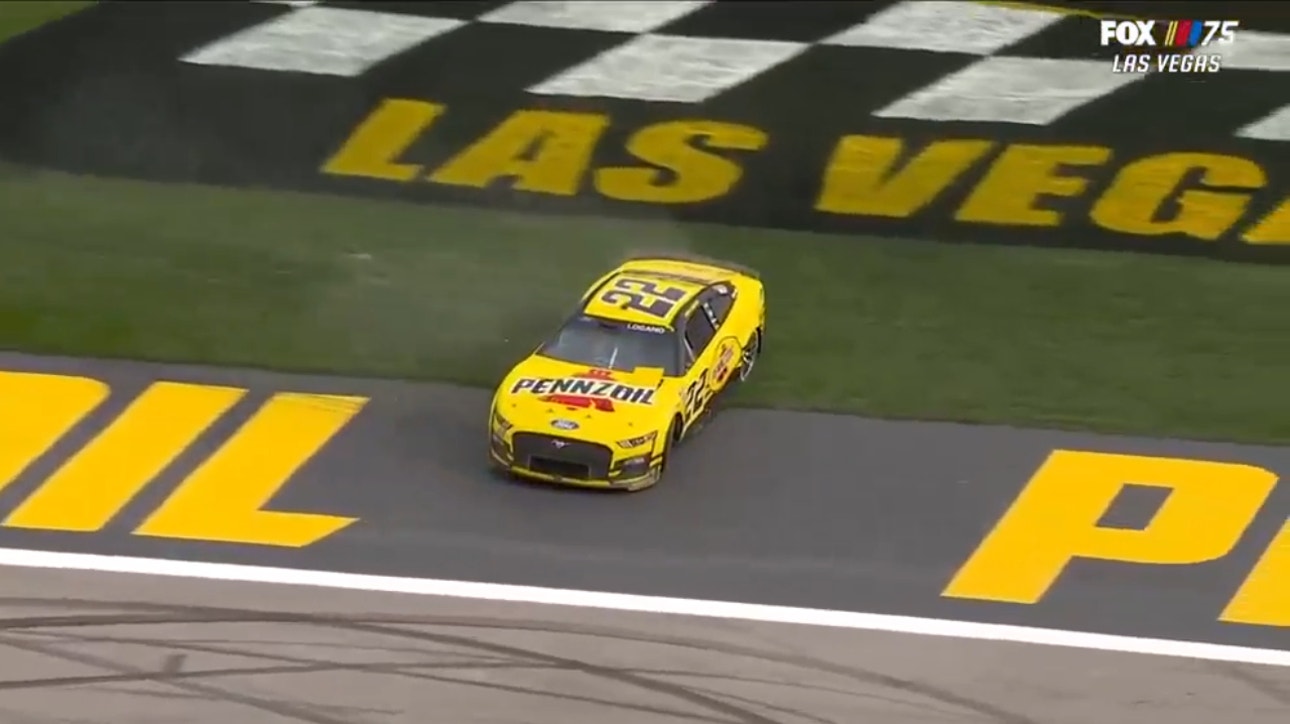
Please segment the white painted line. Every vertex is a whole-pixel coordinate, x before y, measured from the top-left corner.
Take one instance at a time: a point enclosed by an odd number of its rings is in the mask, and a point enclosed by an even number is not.
[[[432,38],[461,26],[465,21],[348,9],[310,6],[295,10],[212,42],[181,57],[182,61],[193,64],[237,67],[351,77],[359,75],[376,64]]]
[[[1036,33],[1066,17],[1063,13],[1040,9],[995,6],[966,1],[906,0],[873,15],[864,22],[824,40],[820,44],[853,47],[872,47],[987,55]]]
[[[1280,141],[1290,141],[1290,105],[1285,105],[1267,116],[1239,130],[1236,135],[1240,137],[1263,140]]]
[[[1146,74],[1118,74],[1110,72],[1107,61],[997,56],[988,57],[899,99],[874,113],[875,116],[940,121],[967,121],[1000,122],[1040,125],[1049,123],[1081,106],[1105,96],[1129,84],[1145,78]]]
[[[795,42],[651,35],[642,35],[530,87],[529,92],[541,95],[561,95],[587,97],[605,97],[694,103],[702,101],[752,78],[790,59],[807,48],[807,44]]]
[[[1237,30],[1234,38],[1229,42],[1219,44],[1218,48],[1221,53],[1223,70],[1234,69],[1276,71],[1290,71],[1290,35],[1277,33]]]
[[[10,549],[0,549],[0,566],[146,575],[221,581],[319,587],[324,588],[562,606],[827,627],[1006,642],[1290,667],[1290,651],[960,621],[767,605],[428,579],[402,578],[322,571],[199,562]]]
[[[647,33],[709,4],[710,0],[581,0],[569,1],[519,0],[478,17],[479,22],[542,27],[634,33]]]

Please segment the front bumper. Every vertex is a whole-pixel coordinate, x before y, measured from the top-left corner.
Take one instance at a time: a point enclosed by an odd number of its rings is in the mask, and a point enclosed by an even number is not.
[[[535,480],[578,487],[610,489],[636,489],[652,485],[661,475],[661,458],[648,452],[625,455],[615,459],[614,450],[605,445],[569,438],[521,431],[502,436],[490,435],[490,459],[495,466],[511,474]]]

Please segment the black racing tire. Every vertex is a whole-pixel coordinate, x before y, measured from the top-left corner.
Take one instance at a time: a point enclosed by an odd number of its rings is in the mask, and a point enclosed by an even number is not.
[[[666,468],[674,449],[682,441],[682,436],[683,424],[679,416],[674,416],[671,424],[668,430],[662,462],[662,467]]]
[[[666,474],[666,471],[675,448],[678,446],[682,439],[682,434],[683,424],[679,416],[674,416],[671,424],[669,427],[660,465],[660,477]]]

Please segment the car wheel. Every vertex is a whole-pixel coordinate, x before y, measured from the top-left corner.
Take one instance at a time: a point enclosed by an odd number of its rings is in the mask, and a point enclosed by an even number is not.
[[[672,455],[672,448],[676,443],[681,427],[674,417],[671,426],[667,428],[667,437],[663,441],[663,449],[658,464],[658,473],[646,483],[637,485],[631,490],[643,490],[647,488],[653,488],[667,473],[667,464]]]
[[[669,427],[660,465],[660,476],[666,472],[674,448],[680,442],[681,436],[682,425],[679,418],[674,417],[672,423]]]
[[[754,332],[742,351],[737,372],[737,378],[740,383],[747,381],[751,375],[753,369],[761,351],[761,335],[759,330]]]

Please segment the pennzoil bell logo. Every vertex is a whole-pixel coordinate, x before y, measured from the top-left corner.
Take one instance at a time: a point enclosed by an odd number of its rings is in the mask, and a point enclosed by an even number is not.
[[[615,409],[615,402],[638,405],[652,405],[655,393],[655,388],[625,384],[615,380],[612,372],[601,370],[590,370],[566,377],[522,377],[513,384],[510,390],[511,394],[527,393],[538,396],[540,400],[573,408],[589,408],[612,413]]]
[[[1215,52],[1196,52],[1200,48],[1216,50],[1213,44],[1228,45],[1235,41],[1235,31],[1239,26],[1238,20],[1100,20],[1100,46],[1125,48],[1137,52],[1119,53],[1114,57],[1112,73],[1145,73],[1154,71],[1168,73],[1217,73],[1222,67],[1222,55]]]
[[[736,348],[735,344],[725,343],[721,349],[713,373],[714,381],[719,384],[725,381],[731,370]]]

